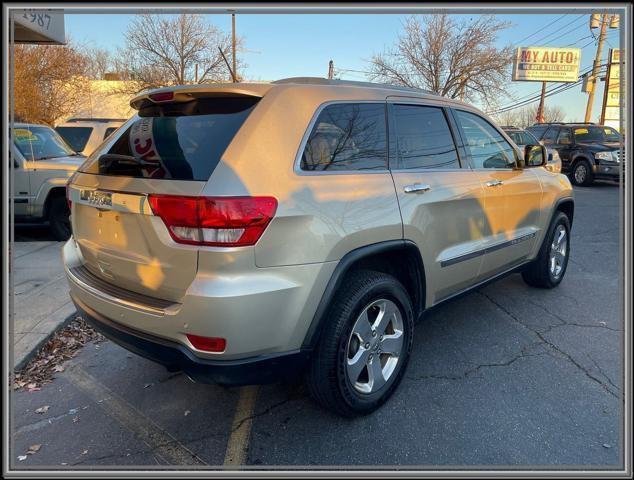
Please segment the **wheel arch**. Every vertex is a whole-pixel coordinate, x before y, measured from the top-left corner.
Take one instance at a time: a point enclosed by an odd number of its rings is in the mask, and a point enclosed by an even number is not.
[[[595,163],[593,161],[587,153],[582,151],[583,152],[579,152],[575,153],[571,158],[570,167],[571,172],[573,170],[575,165],[580,161],[584,160],[588,162],[589,163],[591,167]]]
[[[552,217],[559,211],[563,212],[567,216],[569,220],[570,226],[572,228],[574,216],[574,199],[571,197],[567,197],[558,200],[555,206],[551,220],[552,222]]]
[[[361,247],[351,251],[340,260],[327,285],[317,308],[302,345],[302,349],[314,349],[319,341],[320,335],[326,320],[327,310],[345,278],[349,273],[363,269],[378,271],[395,276],[404,286],[410,295],[415,311],[415,318],[419,317],[425,309],[425,298],[426,280],[424,266],[420,252],[416,244],[408,240],[391,240]]]

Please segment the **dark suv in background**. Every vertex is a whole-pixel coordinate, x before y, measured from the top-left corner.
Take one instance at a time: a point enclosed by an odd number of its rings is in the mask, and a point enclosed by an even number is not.
[[[550,149],[557,150],[561,159],[563,173],[568,173],[574,185],[590,186],[595,179],[602,179],[619,181],[622,156],[622,137],[616,130],[610,127],[588,123],[548,123],[544,124],[536,124],[526,129]]]

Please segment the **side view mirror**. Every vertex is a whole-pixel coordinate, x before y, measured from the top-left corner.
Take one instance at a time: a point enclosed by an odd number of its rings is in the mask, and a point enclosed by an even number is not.
[[[533,167],[539,167],[547,165],[547,152],[546,148],[542,145],[526,145],[524,148],[524,168]]]

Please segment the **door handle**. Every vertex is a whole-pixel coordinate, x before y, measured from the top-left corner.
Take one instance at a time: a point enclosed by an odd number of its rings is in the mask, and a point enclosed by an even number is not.
[[[493,187],[503,185],[503,182],[499,180],[493,180],[486,182],[486,186],[489,187]]]
[[[406,185],[403,189],[405,193],[423,193],[429,191],[431,188],[431,186],[427,184],[424,184],[417,183],[410,185]]]

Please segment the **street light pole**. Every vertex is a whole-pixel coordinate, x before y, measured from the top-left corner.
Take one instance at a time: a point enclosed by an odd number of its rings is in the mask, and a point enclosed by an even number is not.
[[[589,87],[588,98],[585,116],[585,123],[590,122],[591,117],[595,91],[597,82],[597,78],[599,71],[602,53],[603,44],[606,34],[606,30],[608,22],[608,15],[604,13],[601,17],[601,27],[596,54],[591,75],[589,79]]]

